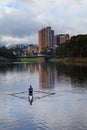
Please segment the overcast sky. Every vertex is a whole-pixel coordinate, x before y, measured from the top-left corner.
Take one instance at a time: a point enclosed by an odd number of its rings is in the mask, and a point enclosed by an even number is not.
[[[0,43],[4,42],[7,46],[7,44],[22,43],[38,43],[38,30],[42,29],[44,27],[51,26],[52,28],[55,32],[55,34],[64,33],[68,33],[72,36],[73,35],[83,34],[87,34],[87,0],[0,0]]]

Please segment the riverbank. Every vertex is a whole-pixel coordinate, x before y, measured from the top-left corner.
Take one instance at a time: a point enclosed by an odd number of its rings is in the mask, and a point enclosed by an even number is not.
[[[79,65],[79,64],[82,65],[87,65],[87,58],[74,58],[70,57],[60,58],[55,58],[57,57],[53,58],[49,61],[59,62],[63,62],[62,63],[66,64]]]
[[[20,62],[33,62],[44,61],[44,58],[20,58]]]
[[[48,60],[51,60],[49,61],[56,62],[61,62],[65,64],[72,65],[86,65],[87,67],[87,58],[74,58],[70,57],[60,58],[54,57]],[[42,58],[21,58],[17,61],[24,62],[36,62],[43,61],[46,59]],[[7,62],[8,64],[9,60],[5,58],[0,58],[0,63],[6,63]],[[11,62],[11,61],[10,60],[10,62]]]
[[[55,62],[61,62],[65,64],[72,64],[75,65],[73,64],[80,65],[78,64],[87,65],[87,58],[73,58],[71,57],[59,58],[54,57],[54,58],[48,60]],[[44,58],[20,58],[20,61],[23,62],[33,62],[44,61]]]
[[[8,62],[8,60],[9,59],[5,58],[0,57],[0,63],[4,62]]]

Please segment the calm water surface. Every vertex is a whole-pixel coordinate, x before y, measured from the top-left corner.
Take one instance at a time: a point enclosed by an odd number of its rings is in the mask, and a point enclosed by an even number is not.
[[[66,66],[61,64],[48,62],[50,63],[17,63],[6,65],[0,65],[0,130],[87,130],[87,67],[83,66]],[[34,91],[34,95],[32,105],[30,105],[28,98],[28,90],[30,83],[33,87]]]

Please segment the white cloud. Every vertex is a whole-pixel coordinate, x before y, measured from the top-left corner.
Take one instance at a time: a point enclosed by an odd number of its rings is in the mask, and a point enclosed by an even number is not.
[[[73,35],[75,34],[82,33],[87,33],[87,29],[86,25],[87,21],[87,14],[86,16],[87,8],[87,0],[46,0],[38,0],[40,1],[34,0],[2,0],[4,1],[0,1],[0,36],[3,37],[7,37],[11,39],[9,40],[13,42],[15,39],[16,43],[17,38],[18,38],[23,41],[25,40],[25,37],[29,39],[30,37],[30,41],[33,42],[37,40],[37,36],[36,38],[39,29],[44,28],[42,27],[51,25],[53,30],[54,29],[56,33],[68,33],[68,32]],[[11,38],[12,37],[14,40],[12,40]],[[32,35],[32,39],[31,37]]]
[[[6,41],[6,47],[7,45],[16,44],[24,44],[25,43],[30,44],[34,43],[32,44],[37,44],[37,40],[36,36],[37,38],[36,34],[34,35],[32,35],[24,37],[18,37],[6,36],[2,36],[2,38],[0,38],[1,43],[4,43],[4,46]]]

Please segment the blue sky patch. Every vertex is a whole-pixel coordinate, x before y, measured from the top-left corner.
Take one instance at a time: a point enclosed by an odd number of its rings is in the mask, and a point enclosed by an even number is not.
[[[6,5],[6,6],[10,8],[21,9],[22,7],[22,5],[18,3],[10,3]]]

